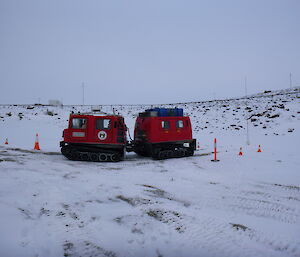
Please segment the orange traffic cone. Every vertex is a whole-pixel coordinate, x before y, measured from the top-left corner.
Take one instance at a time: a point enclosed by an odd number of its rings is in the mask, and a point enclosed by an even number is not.
[[[257,152],[262,152],[261,149],[260,145],[259,144]]]
[[[239,157],[240,156],[244,155],[243,154],[242,151],[242,147],[240,147]]]
[[[8,139],[6,137],[5,144],[8,145]]]
[[[35,145],[34,146],[34,150],[40,150],[40,148],[38,138],[38,134],[36,134]]]

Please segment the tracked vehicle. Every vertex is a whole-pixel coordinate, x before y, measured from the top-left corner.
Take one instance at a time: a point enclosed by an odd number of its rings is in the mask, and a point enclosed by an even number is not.
[[[63,131],[63,141],[60,142],[61,151],[64,156],[71,160],[91,161],[100,162],[112,161],[114,162],[122,160],[124,157],[127,140],[126,137],[126,126],[124,122],[124,118],[122,116],[99,113],[86,113],[82,114],[78,113],[79,114],[71,114],[69,120],[69,127]]]
[[[132,151],[133,151],[142,156],[149,156],[155,159],[162,159],[184,157],[193,155],[196,148],[196,139],[192,139],[192,128],[189,116],[183,116],[183,109],[177,108],[156,108],[152,109],[149,109],[144,112],[140,113],[136,120],[134,135],[134,139],[132,142]]]
[[[125,152],[134,152],[142,156],[148,156],[157,159],[163,159],[184,157],[193,155],[196,148],[196,140],[192,138],[192,127],[189,117],[183,115],[183,109],[173,108],[155,108],[146,110],[138,115],[136,120],[134,134],[134,139],[128,143],[126,133],[127,129],[123,116],[96,113],[72,114],[70,115],[68,128],[63,131],[63,139],[60,143],[62,154],[70,160],[75,160],[101,162],[111,161],[116,162],[124,159]]]

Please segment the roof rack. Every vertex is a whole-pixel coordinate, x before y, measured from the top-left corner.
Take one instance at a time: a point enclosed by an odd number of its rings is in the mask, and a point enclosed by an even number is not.
[[[157,108],[147,109],[146,108],[145,112],[139,113],[139,116],[142,117],[178,117],[182,117],[183,115],[183,109],[181,108],[159,108],[155,107]]]
[[[121,116],[119,115],[106,113],[104,112],[75,112],[71,114],[78,115],[86,115],[101,116]]]

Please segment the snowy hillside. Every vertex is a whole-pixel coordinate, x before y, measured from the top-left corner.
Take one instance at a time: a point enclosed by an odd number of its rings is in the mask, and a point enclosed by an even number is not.
[[[0,105],[0,129],[1,133],[0,162],[0,256],[164,256],[300,256],[300,162],[299,158],[300,126],[300,87],[294,89],[263,93],[244,98],[160,106],[184,108],[185,113],[191,117],[194,137],[200,144],[200,148],[193,157],[158,161],[139,157],[133,153],[127,154],[125,161],[117,163],[70,162],[60,154],[59,142],[71,111],[90,111],[90,106],[72,106],[56,107],[33,105]],[[123,115],[132,135],[136,115],[150,105],[101,106],[102,111],[111,113],[113,109]],[[218,163],[211,162],[214,137],[218,139]],[[32,151],[36,133],[39,134],[41,151]],[[244,156],[238,156],[241,146]],[[260,144],[262,153],[256,152]],[[4,146],[6,137],[9,144]]]

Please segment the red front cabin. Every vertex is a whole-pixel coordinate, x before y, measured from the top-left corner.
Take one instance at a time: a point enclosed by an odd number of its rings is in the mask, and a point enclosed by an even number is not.
[[[71,114],[70,116],[68,128],[64,130],[63,135],[64,140],[60,144],[62,148],[62,152],[67,158],[72,159],[99,161],[105,161],[119,159],[123,157],[126,144],[126,127],[123,117],[115,115],[91,114]]]

